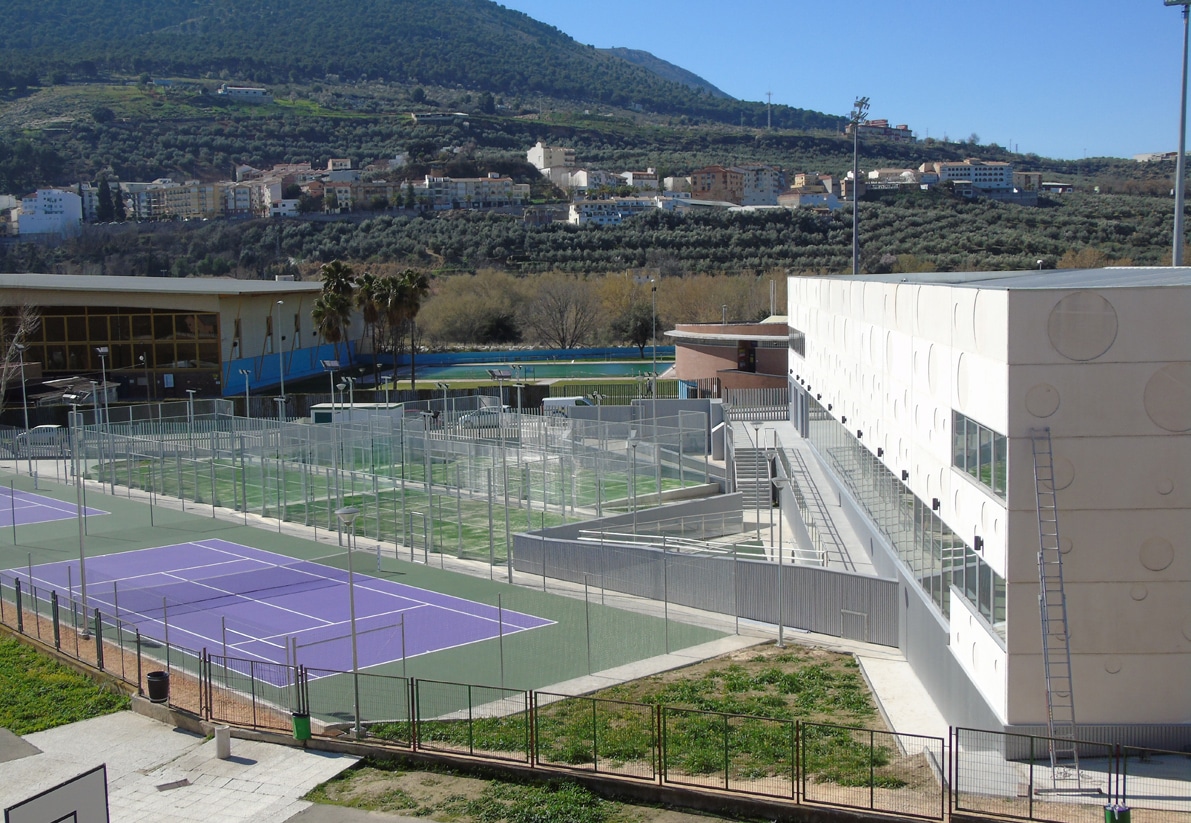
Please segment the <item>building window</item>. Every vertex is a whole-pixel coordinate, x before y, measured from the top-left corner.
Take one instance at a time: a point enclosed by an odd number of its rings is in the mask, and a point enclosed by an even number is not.
[[[801,357],[805,357],[805,334],[799,330],[789,326],[789,349]]]
[[[1002,499],[1007,499],[1007,441],[1005,436],[953,410],[952,462],[954,467],[965,472]]]

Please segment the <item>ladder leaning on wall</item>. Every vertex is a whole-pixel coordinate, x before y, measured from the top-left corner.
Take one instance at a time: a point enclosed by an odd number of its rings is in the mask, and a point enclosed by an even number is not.
[[[1045,676],[1050,759],[1052,772],[1052,781],[1057,780],[1058,769],[1064,759],[1071,760],[1077,782],[1079,775],[1071,659],[1057,507],[1051,434],[1049,427],[1030,429],[1033,454],[1039,536],[1038,569],[1043,659]]]

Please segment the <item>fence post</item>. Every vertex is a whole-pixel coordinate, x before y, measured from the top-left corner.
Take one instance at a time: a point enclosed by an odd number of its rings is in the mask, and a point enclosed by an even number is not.
[[[100,611],[97,607],[94,611],[95,627],[94,638],[95,636],[97,666],[101,672],[104,671],[103,644],[103,625]]]
[[[726,712],[723,716],[724,721],[723,730],[724,771],[724,789],[728,791],[729,785],[730,761],[729,740],[729,718]]]
[[[59,605],[57,591],[51,591],[51,605],[54,646],[56,650],[60,650],[61,646],[60,639],[59,612]]]
[[[141,634],[138,627],[135,634],[136,645],[137,679],[137,690],[138,696],[143,696],[142,677]]]
[[[15,602],[17,618],[17,629],[19,634],[24,634],[22,599],[22,594],[21,585],[19,579],[14,579],[15,598]]]

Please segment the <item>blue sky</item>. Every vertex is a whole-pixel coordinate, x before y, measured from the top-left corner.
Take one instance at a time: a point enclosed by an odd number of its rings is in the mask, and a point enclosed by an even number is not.
[[[975,132],[981,141],[1050,157],[1122,156],[1177,149],[1183,30],[1181,9],[1163,6],[1163,0],[1006,0],[982,4],[969,0],[551,0],[500,0],[501,4],[549,24],[587,45],[643,49],[697,74],[737,98],[763,102],[771,90],[773,102],[845,116],[858,95],[871,98],[870,117],[908,124],[918,137],[966,139]]]

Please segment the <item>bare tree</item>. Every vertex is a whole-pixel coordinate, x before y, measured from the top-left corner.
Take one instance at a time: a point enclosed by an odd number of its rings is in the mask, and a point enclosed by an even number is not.
[[[0,334],[0,348],[2,348],[3,360],[0,364],[0,412],[4,407],[4,400],[11,384],[21,379],[22,348],[26,340],[40,327],[40,314],[33,306],[26,304],[4,309]]]
[[[601,303],[591,282],[582,278],[555,273],[540,276],[534,280],[534,295],[524,307],[526,328],[543,344],[562,349],[576,348],[588,342],[594,335],[601,319]]]

